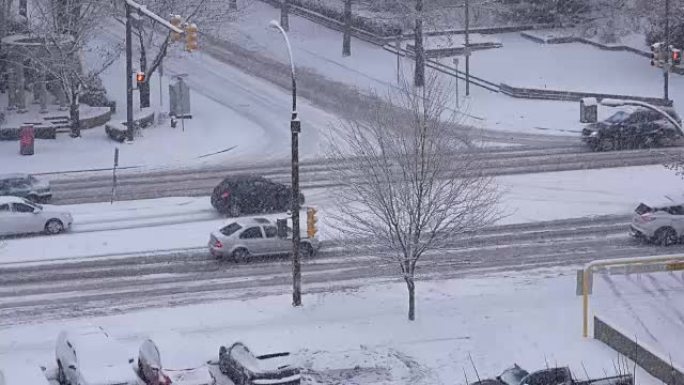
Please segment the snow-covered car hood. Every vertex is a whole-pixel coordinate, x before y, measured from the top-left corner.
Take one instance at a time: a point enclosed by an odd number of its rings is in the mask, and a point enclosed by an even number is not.
[[[109,385],[132,384],[136,384],[137,382],[136,375],[131,366],[127,362],[119,365],[101,366],[96,367],[92,366],[79,368],[85,384],[83,385]]]
[[[215,380],[206,366],[202,366],[197,368],[176,370],[172,369],[163,369],[163,373],[170,377],[172,384],[181,385],[214,385]]]

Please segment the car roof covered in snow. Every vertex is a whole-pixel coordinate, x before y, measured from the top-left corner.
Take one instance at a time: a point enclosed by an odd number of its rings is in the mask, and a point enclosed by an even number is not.
[[[247,217],[243,218],[236,218],[226,223],[226,225],[230,225],[232,223],[236,223],[244,228],[250,226],[275,225],[275,221],[269,220],[268,218],[260,217]]]
[[[22,385],[26,384],[37,385],[48,385],[49,383],[45,374],[38,365],[20,364],[15,362],[10,365],[0,368],[0,385]]]
[[[106,331],[102,328],[98,326],[85,326],[72,329],[66,330],[67,341],[71,343],[76,352],[82,372],[98,368],[122,368],[128,366],[128,359],[134,358],[134,353],[129,351],[117,341],[110,338]],[[95,375],[91,370],[90,375]]]
[[[684,205],[684,197],[674,197],[665,195],[659,198],[642,200],[641,203],[646,205],[652,208],[660,208],[673,206],[680,205]]]
[[[0,180],[11,179],[25,179],[29,177],[29,174],[19,173],[9,173],[5,174],[0,174]]]
[[[26,203],[25,199],[19,197],[13,196],[0,196],[0,204],[15,203]]]

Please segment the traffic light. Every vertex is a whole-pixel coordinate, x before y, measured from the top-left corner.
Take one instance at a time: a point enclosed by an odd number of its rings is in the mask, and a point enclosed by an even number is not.
[[[309,238],[313,238],[316,234],[318,230],[316,225],[317,221],[317,210],[314,208],[308,208],[307,211],[307,237]]]
[[[652,66],[658,65],[662,65],[664,60],[666,59],[664,43],[660,42],[656,42],[650,46],[651,52],[650,56],[651,60],[650,62]]]
[[[670,51],[670,55],[671,63],[674,65],[679,65],[681,62],[681,51],[680,49],[672,48],[671,46]]]
[[[179,15],[172,15],[171,18],[170,23],[175,27],[180,29],[182,24],[182,17]],[[176,42],[180,40],[181,40],[181,34],[177,32],[173,31],[171,31],[171,42]]]
[[[198,49],[198,29],[195,23],[191,23],[187,25],[185,30],[186,36],[186,51],[191,52]]]
[[[139,84],[144,83],[146,79],[146,76],[144,72],[142,72],[138,71],[137,73],[136,71],[136,82]]]

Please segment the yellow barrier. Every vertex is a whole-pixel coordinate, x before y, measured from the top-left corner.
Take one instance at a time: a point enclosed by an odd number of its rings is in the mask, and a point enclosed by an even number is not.
[[[595,268],[615,266],[640,265],[645,265],[664,264],[663,271],[671,271],[684,270],[684,255],[667,255],[665,256],[657,256],[601,260],[593,261],[586,264],[582,271],[582,275],[583,317],[583,337],[588,337],[589,321],[588,323],[589,293],[589,284],[592,272]]]

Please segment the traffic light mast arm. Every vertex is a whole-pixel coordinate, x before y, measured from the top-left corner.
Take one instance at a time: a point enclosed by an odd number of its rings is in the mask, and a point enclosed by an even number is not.
[[[132,0],[125,0],[126,3],[132,8],[137,10],[146,16],[158,22],[170,30],[177,33],[182,34],[184,33],[184,30],[175,26],[163,18],[157,15],[151,11],[144,5],[139,4]]]

